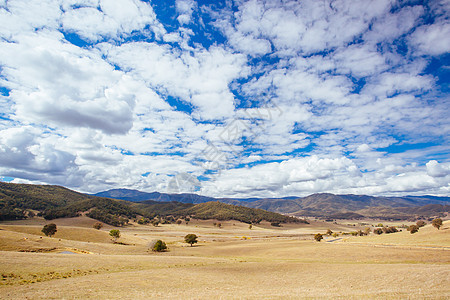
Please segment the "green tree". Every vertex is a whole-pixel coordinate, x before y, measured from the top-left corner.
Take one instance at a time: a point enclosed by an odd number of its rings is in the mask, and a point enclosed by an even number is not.
[[[253,229],[251,228],[253,227],[251,223],[249,226],[249,229]]]
[[[319,233],[317,233],[316,235],[315,233],[314,239],[318,242],[319,242],[323,239],[323,235]]]
[[[197,239],[199,237],[194,234],[189,234],[187,235],[186,235],[184,239],[185,239],[185,242],[191,245],[191,248],[193,244],[198,242]]]
[[[152,251],[158,252],[162,252],[167,250],[167,246],[166,246],[165,242],[161,241],[163,240],[159,240],[157,241],[156,242],[154,246],[153,245]]]
[[[97,222],[93,224],[93,228],[99,230],[103,227],[103,223],[99,222]]]
[[[442,219],[438,218],[437,218],[432,221],[432,225],[438,229],[439,231],[440,227],[444,224],[443,223]]]
[[[112,229],[111,231],[110,229],[109,235],[113,238],[113,242],[116,243],[117,239],[120,238],[120,230],[116,229]]]
[[[52,223],[45,225],[41,231],[47,236],[51,237],[52,236],[57,232],[57,228],[56,224]]]

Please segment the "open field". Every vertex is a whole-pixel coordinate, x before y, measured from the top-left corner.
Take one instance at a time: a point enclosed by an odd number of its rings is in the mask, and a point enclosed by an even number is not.
[[[312,240],[312,233],[323,232],[329,227],[334,231],[351,231],[353,226],[315,222],[309,225],[299,224],[275,228],[266,223],[249,229],[247,224],[232,221],[222,222],[223,228],[213,226],[213,221],[192,221],[187,225],[142,226],[135,224],[120,229],[123,236],[118,240],[124,244],[113,244],[108,237],[109,226],[98,230],[90,228],[95,221],[85,217],[55,220],[58,227],[58,233],[52,238],[42,236],[40,230],[45,221],[38,219],[0,223],[0,299],[84,299],[88,298],[105,299],[138,299],[151,297],[176,298],[248,298],[252,299],[269,298],[381,298],[385,299],[418,298],[449,299],[450,292],[450,221],[445,222],[441,231],[426,225],[413,235],[405,231],[389,235],[358,237],[341,236],[337,239],[328,238],[319,243]],[[154,253],[148,250],[148,244],[155,239],[163,239],[170,249],[164,253]],[[187,232],[199,235],[199,243],[191,247],[182,241]]]

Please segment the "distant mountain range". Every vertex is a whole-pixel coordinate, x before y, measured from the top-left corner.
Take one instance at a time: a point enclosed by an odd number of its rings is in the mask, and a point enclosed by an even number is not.
[[[224,203],[262,209],[269,211],[297,216],[304,216],[338,218],[348,218],[369,217],[405,219],[419,216],[430,217],[428,216],[441,215],[450,212],[450,197],[424,196],[381,197],[362,195],[337,195],[326,193],[315,194],[305,197],[265,198],[247,198],[243,199],[235,198],[216,198],[203,196],[195,194],[172,194],[155,192],[148,193],[135,190],[123,189],[115,189],[94,194],[98,196],[137,202],[148,200],[163,202],[177,201],[177,202],[198,204],[213,201],[219,201]]]

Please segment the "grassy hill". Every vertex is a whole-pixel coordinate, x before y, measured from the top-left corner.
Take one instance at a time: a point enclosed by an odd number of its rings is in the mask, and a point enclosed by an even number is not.
[[[202,219],[234,220],[249,223],[263,220],[271,222],[301,222],[301,220],[262,210],[214,202],[201,203],[196,205],[189,203],[146,201],[137,203],[121,200],[86,195],[58,186],[0,183],[0,220],[6,220],[23,219],[29,217],[31,211],[38,211],[38,214],[49,220],[57,218],[70,217],[76,217],[83,213],[90,217],[115,226],[121,226],[127,223],[129,219],[141,216],[148,218],[161,217],[183,217],[190,216]]]

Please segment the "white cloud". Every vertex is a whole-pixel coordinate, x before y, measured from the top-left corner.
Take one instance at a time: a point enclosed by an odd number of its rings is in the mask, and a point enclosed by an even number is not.
[[[176,9],[179,14],[177,18],[178,21],[181,25],[188,24],[192,21],[191,20],[193,12],[197,5],[195,1],[193,0],[176,0]]]
[[[158,22],[152,8],[149,4],[135,0],[101,0],[99,4],[93,3],[89,7],[86,2],[83,7],[76,8],[68,7],[62,18],[62,23],[65,30],[75,32],[84,38],[91,41],[97,41],[103,38],[119,38],[130,33],[134,30],[144,29],[147,25],[151,26],[154,33],[158,36],[165,31]]]
[[[418,47],[421,53],[429,55],[439,55],[450,52],[450,40],[446,37],[450,36],[450,22],[445,22],[447,23],[426,25],[418,27],[411,37],[411,44],[416,47]]]

